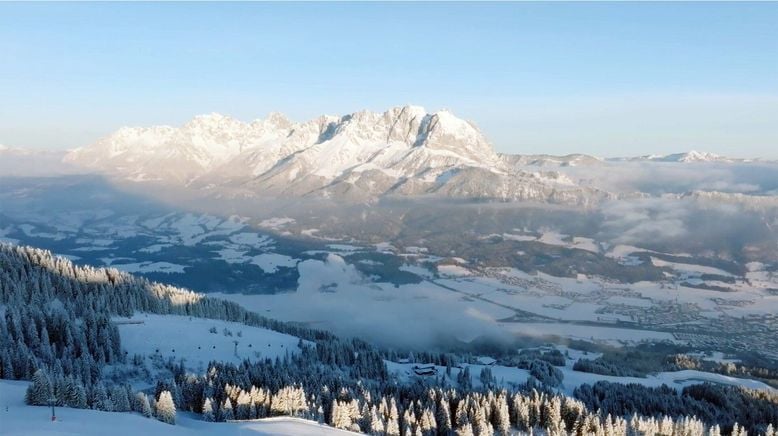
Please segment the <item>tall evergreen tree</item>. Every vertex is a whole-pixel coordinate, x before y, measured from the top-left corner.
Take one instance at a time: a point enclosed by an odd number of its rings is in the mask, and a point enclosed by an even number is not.
[[[225,398],[220,408],[219,415],[219,421],[227,421],[234,420],[235,418],[234,414],[231,400],[229,398]]]
[[[203,420],[207,422],[213,422],[215,419],[215,417],[212,398],[207,397],[204,401],[202,408],[202,412]]]
[[[145,417],[150,418],[153,416],[153,409],[148,397],[145,393],[139,392],[137,395],[137,400],[139,404],[140,413]]]
[[[160,393],[156,403],[156,415],[157,419],[163,422],[174,425],[176,422],[176,408],[171,393],[167,390]]]
[[[30,405],[48,405],[54,394],[48,374],[42,369],[38,369],[34,374],[32,378],[32,382],[26,391],[25,402]]]
[[[117,385],[112,388],[110,397],[114,407],[114,411],[119,412],[126,412],[131,410],[129,399],[127,396],[127,390],[123,386]]]

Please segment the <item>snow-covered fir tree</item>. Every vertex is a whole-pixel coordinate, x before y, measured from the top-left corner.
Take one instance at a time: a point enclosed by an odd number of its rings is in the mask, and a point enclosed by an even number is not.
[[[233,409],[232,402],[229,398],[225,398],[223,403],[221,405],[218,416],[221,421],[227,421],[234,420],[235,418]]]
[[[142,392],[138,392],[135,397],[136,407],[136,411],[140,413],[147,418],[151,418],[153,415],[153,411],[152,406],[147,395]]]
[[[49,377],[45,370],[39,369],[34,373],[31,383],[26,391],[25,402],[31,405],[49,405],[53,395],[53,391]]]
[[[158,420],[170,424],[176,424],[176,407],[174,403],[172,395],[169,391],[162,391],[159,396],[156,403],[156,411],[155,415]]]
[[[131,410],[130,402],[128,397],[126,388],[119,385],[117,385],[112,388],[110,397],[113,405],[114,411],[121,412],[126,412]]]
[[[215,414],[213,406],[213,400],[209,397],[204,400],[202,408],[202,416],[204,421],[209,422],[213,422],[215,419]]]

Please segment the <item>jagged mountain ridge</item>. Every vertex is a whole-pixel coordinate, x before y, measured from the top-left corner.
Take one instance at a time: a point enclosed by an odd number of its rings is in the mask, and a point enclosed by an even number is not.
[[[302,196],[333,197],[363,201],[385,196],[416,196],[427,195],[473,199],[528,200],[588,204],[605,197],[605,193],[581,187],[557,172],[535,172],[521,169],[497,153],[477,127],[445,110],[431,113],[418,106],[394,107],[382,113],[363,111],[339,117],[323,116],[301,123],[292,122],[281,114],[273,113],[267,118],[246,123],[218,114],[199,116],[179,128],[169,126],[122,128],[90,145],[71,151],[64,160],[106,174],[134,181],[173,182],[222,197],[257,197]]]

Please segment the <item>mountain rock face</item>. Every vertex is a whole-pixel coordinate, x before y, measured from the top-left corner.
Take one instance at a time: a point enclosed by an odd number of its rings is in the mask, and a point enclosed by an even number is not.
[[[525,200],[588,204],[604,197],[603,193],[578,186],[563,175],[553,172],[533,172],[519,168],[511,158],[497,154],[476,126],[445,111],[430,113],[417,106],[394,107],[383,113],[364,111],[338,117],[322,116],[303,123],[295,123],[280,114],[270,114],[268,118],[246,123],[218,114],[199,116],[178,128],[166,126],[130,128],[124,127],[88,146],[74,150],[65,157],[65,161],[108,175],[134,181],[154,181],[179,184],[223,197],[251,197],[312,196],[360,201],[369,201],[384,196],[435,196],[468,199]]]

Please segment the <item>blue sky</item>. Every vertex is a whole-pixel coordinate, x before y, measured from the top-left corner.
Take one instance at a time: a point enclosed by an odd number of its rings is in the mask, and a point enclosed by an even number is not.
[[[0,3],[0,143],[11,146],[61,148],[83,145],[123,125],[180,124],[199,113],[221,112],[247,121],[279,110],[299,122],[323,113],[342,114],[362,109],[380,110],[409,103],[435,110],[445,108],[478,124],[499,151],[523,153],[589,153],[604,156],[633,155],[697,149],[736,156],[778,158],[778,7],[776,3],[137,3]]]

